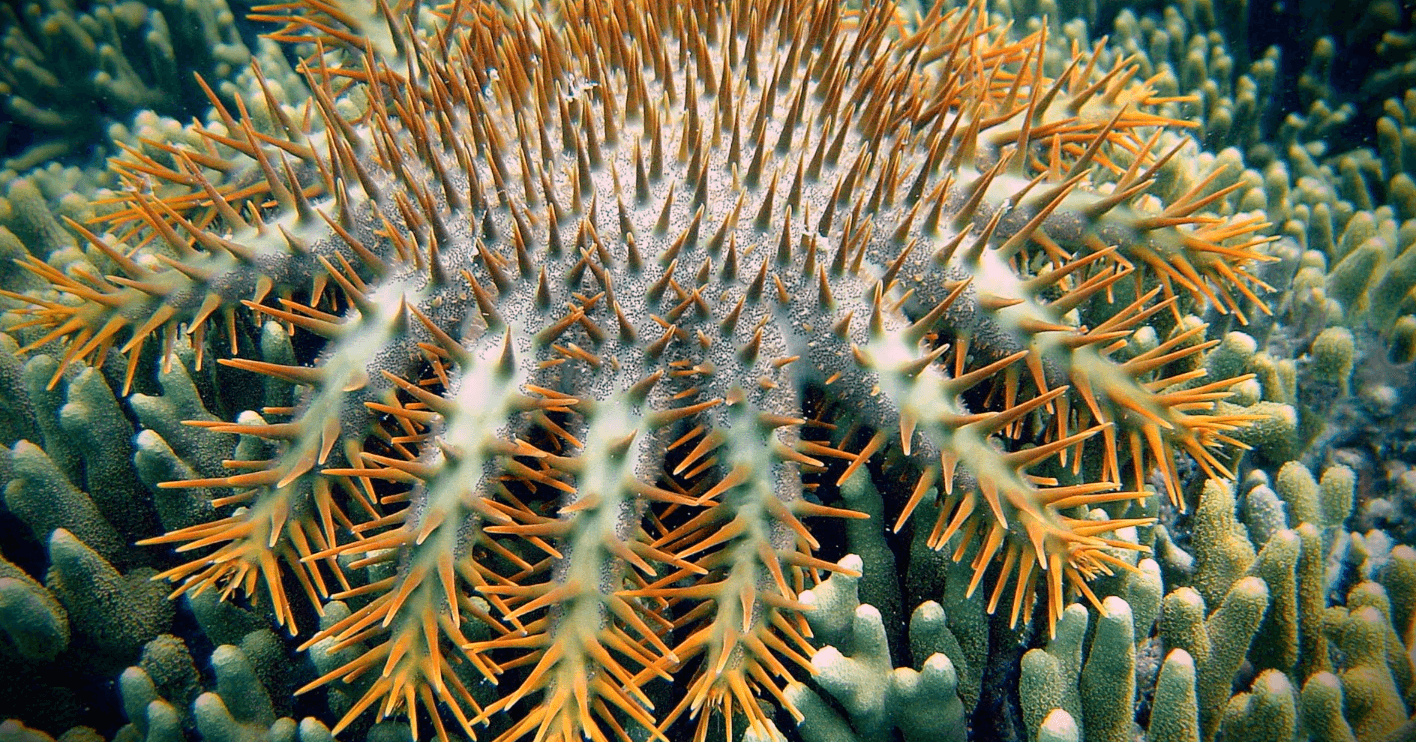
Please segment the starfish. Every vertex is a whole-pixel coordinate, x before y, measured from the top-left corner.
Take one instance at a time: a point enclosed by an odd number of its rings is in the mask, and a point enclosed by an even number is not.
[[[212,98],[222,125],[200,128],[200,149],[156,143],[171,159],[137,156],[120,167],[131,185],[99,227],[70,225],[113,264],[113,275],[64,274],[35,259],[26,264],[70,300],[31,298],[29,325],[48,330],[32,347],[64,342],[63,366],[124,354],[131,383],[148,339],[162,338],[164,364],[184,330],[202,359],[299,386],[299,403],[198,426],[268,440],[268,459],[227,462],[234,472],[163,485],[222,488],[223,518],[147,540],[198,554],[165,574],[181,593],[213,589],[269,598],[282,625],[297,634],[290,579],[317,609],[336,599],[355,608],[304,641],[360,650],[358,657],[300,690],[353,681],[360,692],[336,734],[369,710],[426,720],[446,740],[445,714],[470,736],[478,723],[498,723],[502,740],[627,739],[632,724],[659,736],[686,716],[701,741],[714,714],[769,731],[760,695],[796,714],[783,692],[813,653],[798,593],[838,566],[821,557],[810,519],[865,517],[832,504],[839,484],[859,472],[890,482],[891,527],[928,529],[928,544],[972,563],[971,593],[988,584],[988,610],[1054,624],[1073,591],[1100,607],[1088,580],[1129,566],[1115,530],[1151,521],[1122,516],[1156,467],[1178,505],[1177,455],[1190,455],[1208,475],[1230,477],[1223,454],[1246,417],[1213,411],[1237,379],[1199,380],[1204,327],[1177,330],[1153,347],[1137,347],[1136,329],[1173,326],[1186,305],[1239,314],[1266,288],[1249,270],[1266,258],[1260,220],[1206,215],[1225,194],[1212,175],[1163,205],[1149,191],[1189,140],[1164,133],[1186,125],[1149,112],[1164,101],[1126,60],[1103,69],[1100,45],[1045,75],[1046,30],[1016,40],[990,22],[981,2],[908,20],[890,3],[850,12],[832,0],[705,2],[569,0],[540,13],[463,0],[432,10],[383,1],[364,14],[325,0],[257,8],[255,18],[283,23],[270,37],[317,49],[301,66],[313,97],[287,109],[261,76],[268,127]],[[254,359],[236,343],[243,327],[276,322],[312,359],[300,365]],[[468,687],[478,676],[513,687],[484,705]]]

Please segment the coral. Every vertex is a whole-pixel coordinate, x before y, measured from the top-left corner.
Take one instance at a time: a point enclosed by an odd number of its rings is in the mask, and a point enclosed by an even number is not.
[[[1279,469],[1274,487],[1287,506],[1286,511],[1294,523],[1312,523],[1317,524],[1321,522],[1320,486],[1307,467],[1295,460],[1286,463]]]
[[[40,584],[9,562],[0,562],[0,620],[7,639],[6,647],[23,659],[40,662],[50,661],[67,648],[70,637],[68,615],[57,599]]]
[[[1358,740],[1380,740],[1395,731],[1408,716],[1406,708],[1399,694],[1386,657],[1384,637],[1387,624],[1375,608],[1365,607],[1354,611],[1335,627],[1338,634],[1337,642],[1347,657],[1348,668],[1338,675],[1344,690],[1344,714]]]
[[[1027,729],[1033,729],[1044,723],[1053,709],[1062,709],[1067,713],[1072,724],[1077,727],[1082,708],[1078,681],[1082,666],[1082,648],[1089,614],[1085,608],[1079,605],[1068,606],[1045,649],[1032,649],[1023,657],[1019,682],[1024,724]]]
[[[1267,670],[1255,680],[1250,691],[1236,695],[1229,700],[1222,723],[1223,739],[1244,742],[1279,739],[1292,739],[1297,731],[1296,695],[1285,674],[1276,670]]]
[[[1331,673],[1321,672],[1313,675],[1303,687],[1300,699],[1303,727],[1313,738],[1343,742],[1353,742],[1356,738],[1343,715],[1344,699],[1340,680]]]
[[[1208,604],[1217,604],[1227,594],[1234,582],[1244,575],[1254,561],[1255,551],[1247,533],[1235,516],[1236,505],[1231,488],[1226,484],[1213,479],[1205,483],[1198,507],[1195,513],[1192,538],[1195,549],[1195,586]]]
[[[1038,739],[1044,742],[1077,742],[1081,740],[1080,732],[1073,718],[1065,711],[1061,709],[1054,709],[1041,724],[1038,731]]]
[[[1150,742],[1199,742],[1201,737],[1198,716],[1198,703],[1195,690],[1196,680],[1196,669],[1194,659],[1186,650],[1177,648],[1167,654],[1157,680],[1150,723],[1147,729],[1147,737]]]
[[[124,671],[118,684],[126,715],[131,722],[118,731],[117,738],[145,742],[164,742],[184,739],[183,728],[192,727],[205,742],[234,742],[251,739],[263,739],[293,742],[327,742],[333,738],[327,726],[311,716],[297,722],[289,717],[277,718],[269,693],[269,684],[260,677],[252,658],[243,646],[220,645],[211,652],[210,667],[215,679],[215,690],[198,694],[196,672],[182,642],[159,636],[145,646],[142,663]],[[179,677],[173,678],[162,671],[176,669]]]
[[[1158,90],[1175,99],[1163,109],[1166,115],[1181,116],[1198,124],[1197,133],[1206,147],[1216,152],[1230,148],[1243,151],[1250,162],[1267,163],[1274,159],[1273,139],[1300,136],[1315,140],[1329,135],[1354,115],[1350,106],[1328,111],[1329,99],[1302,100],[1308,116],[1285,120],[1279,105],[1298,84],[1296,71],[1303,67],[1287,58],[1295,52],[1289,37],[1271,33],[1266,20],[1250,24],[1250,2],[1217,3],[1201,0],[1169,3],[1110,0],[1013,0],[1001,4],[1000,13],[1032,29],[1046,17],[1057,31],[1085,46],[1089,44],[1087,32],[1110,33],[1103,39],[1110,54],[1136,61],[1144,77],[1153,80]],[[1250,43],[1282,43],[1260,51]]]
[[[1338,395],[1345,395],[1349,393],[1349,384],[1354,362],[1355,342],[1351,332],[1343,328],[1337,327],[1324,329],[1314,340],[1310,350],[1312,360],[1310,369],[1315,381],[1333,388]]]
[[[1408,646],[1398,635],[1384,591],[1374,583],[1358,584],[1347,593],[1344,605],[1325,608],[1327,615],[1313,622],[1303,602],[1312,598],[1303,574],[1304,549],[1324,549],[1311,523],[1296,532],[1279,531],[1260,552],[1252,574],[1233,582],[1218,609],[1210,613],[1201,595],[1187,587],[1174,587],[1165,598],[1156,636],[1164,646],[1165,660],[1157,673],[1137,673],[1137,696],[1149,689],[1149,723],[1144,734],[1128,724],[1127,739],[1166,740],[1266,740],[1391,739],[1410,714],[1401,689],[1410,689]],[[1052,713],[1064,713],[1080,739],[1103,738],[1103,731],[1090,729],[1085,703],[1076,711],[1077,672],[1064,670],[1058,659],[1070,657],[1070,665],[1093,662],[1098,650],[1105,664],[1133,655],[1115,642],[1096,645],[1104,635],[1099,624],[1086,644],[1086,611],[1075,605],[1076,621],[1059,623],[1058,638],[1072,636],[1065,649],[1056,638],[1045,649],[1031,649],[1023,659],[1019,690],[1029,731],[1041,740]],[[1117,616],[1126,614],[1117,598],[1107,598],[1108,609]],[[1105,686],[1108,693],[1135,687],[1125,680]],[[1113,700],[1129,708],[1133,696]],[[1302,638],[1308,634],[1318,634],[1318,643]],[[1319,596],[1319,611],[1328,600]],[[1334,642],[1330,651],[1324,635]],[[1273,623],[1282,616],[1282,629]]]
[[[193,73],[206,76],[214,86],[234,77],[247,67],[252,55],[236,27],[235,18],[222,0],[194,3],[166,0],[123,2],[108,0],[78,4],[60,0],[32,0],[0,7],[0,50],[0,106],[8,120],[0,132],[0,151],[8,156],[4,167],[22,171],[56,157],[90,148],[101,141],[107,121],[128,119],[139,110],[153,109],[173,115],[200,113],[191,104],[205,99]]]
[[[810,688],[796,683],[786,690],[786,698],[804,714],[799,730],[807,741],[844,742],[885,738],[897,730],[907,742],[965,741],[966,721],[963,705],[957,694],[958,675],[947,654],[930,651],[923,637],[934,632],[924,624],[936,621],[929,611],[916,611],[909,627],[915,656],[923,658],[919,668],[894,668],[880,612],[872,605],[858,602],[858,577],[864,563],[858,556],[849,555],[839,563],[843,570],[824,581],[818,590],[831,594],[822,601],[816,590],[804,592],[801,597],[805,604],[818,606],[806,614],[822,648],[812,656],[813,680],[845,709],[850,720],[843,720]]]
[[[1295,292],[1279,313],[1297,343],[1312,343],[1310,370],[1320,378],[1340,376],[1347,357],[1359,365],[1361,357],[1386,356],[1394,363],[1408,363],[1412,357],[1400,340],[1416,306],[1409,295],[1416,282],[1416,253],[1411,250],[1416,233],[1408,220],[1416,213],[1411,207],[1412,183],[1403,143],[1412,100],[1388,99],[1374,129],[1377,148],[1357,148],[1323,160],[1316,158],[1297,142],[1289,146],[1289,161],[1272,175],[1299,186],[1285,193],[1274,192],[1268,204],[1291,216],[1286,228],[1304,250],[1294,282],[1305,290]],[[1374,344],[1359,333],[1367,329],[1386,341]],[[1332,382],[1345,394],[1340,378]]]
[[[1335,16],[1332,7],[1291,3],[1253,6],[1261,19],[1245,31],[1229,25],[1235,18],[1202,1],[1168,7],[1120,2],[1009,3],[1019,25],[1040,23],[1026,13],[1043,14],[1081,44],[1088,43],[1083,23],[1058,21],[1076,14],[1097,28],[1114,23],[1111,46],[1157,71],[1160,91],[1199,94],[1200,105],[1181,103],[1201,126],[1210,147],[1231,146],[1242,150],[1248,170],[1236,173],[1235,207],[1262,208],[1284,239],[1272,247],[1283,258],[1259,276],[1273,285],[1291,285],[1271,324],[1261,321],[1245,329],[1260,350],[1248,371],[1259,374],[1261,405],[1291,405],[1297,437],[1275,425],[1259,425],[1241,435],[1274,465],[1339,445],[1351,450],[1373,449],[1372,465],[1391,471],[1383,490],[1396,491],[1403,469],[1390,463],[1408,461],[1414,427],[1405,411],[1413,392],[1404,366],[1416,358],[1416,322],[1412,302],[1413,183],[1408,152],[1412,143],[1410,14],[1389,2],[1345,4]],[[1323,333],[1351,333],[1354,396],[1340,384],[1286,383],[1291,377],[1322,377],[1328,366],[1316,351],[1346,354],[1346,348],[1313,343]],[[1410,510],[1384,494],[1364,523],[1409,534]],[[1256,52],[1261,39],[1282,42],[1282,54]],[[1304,390],[1303,399],[1287,394],[1295,386]],[[1304,463],[1322,466],[1321,455]]]
[[[1092,637],[1091,648],[1079,678],[1082,714],[1087,739],[1122,742],[1130,739],[1133,714],[1135,666],[1133,621],[1129,605],[1123,599],[1111,596],[1104,603]]]
[[[1328,527],[1337,527],[1342,525],[1352,512],[1355,499],[1356,477],[1355,472],[1349,467],[1339,464],[1323,470],[1319,493],[1322,516],[1321,525]]]
[[[1297,605],[1296,567],[1300,556],[1300,537],[1292,531],[1283,530],[1276,533],[1261,550],[1249,573],[1260,578],[1269,588],[1269,603],[1262,622],[1252,644],[1255,664],[1261,669],[1270,668],[1292,672],[1298,656],[1299,615]]]
[[[1243,662],[1268,605],[1268,587],[1261,579],[1247,576],[1234,584],[1205,624],[1210,646],[1207,660],[1198,664],[1198,694],[1201,725],[1205,739],[1212,739],[1218,726],[1222,709],[1229,696],[1229,689],[1224,683],[1236,674]]]

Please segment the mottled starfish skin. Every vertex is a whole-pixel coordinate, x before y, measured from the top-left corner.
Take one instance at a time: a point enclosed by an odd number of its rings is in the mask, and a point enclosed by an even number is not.
[[[243,112],[211,135],[254,191],[209,182],[209,152],[135,168],[191,188],[192,197],[132,192],[118,217],[156,236],[173,258],[129,257],[92,235],[123,275],[82,281],[33,265],[79,304],[38,303],[36,322],[69,339],[68,361],[97,357],[115,344],[136,359],[143,338],[184,322],[199,329],[241,305],[328,340],[312,368],[221,357],[220,362],[306,386],[298,407],[211,428],[275,440],[277,454],[261,468],[171,486],[230,486],[247,510],[154,540],[218,548],[167,575],[185,590],[266,586],[283,624],[296,631],[285,584],[292,572],[312,600],[374,598],[310,639],[364,648],[363,656],[304,689],[342,678],[360,683],[361,698],[335,732],[372,707],[444,730],[439,706],[464,728],[494,718],[506,739],[609,739],[624,723],[662,730],[686,713],[704,736],[710,709],[767,730],[756,695],[776,697],[809,655],[796,594],[822,568],[805,516],[855,516],[818,502],[869,460],[903,481],[890,515],[902,524],[925,497],[939,501],[930,543],[973,559],[976,579],[1015,620],[1027,620],[1040,579],[1048,622],[1057,620],[1068,590],[1117,565],[1107,533],[1140,520],[1084,519],[1089,506],[1144,497],[1138,481],[1158,465],[1177,494],[1174,451],[1187,450],[1211,473],[1228,474],[1211,452],[1242,419],[1207,414],[1230,381],[1157,376],[1205,347],[1192,333],[1143,354],[1125,350],[1130,331],[1167,308],[1172,291],[1238,311],[1261,225],[1191,217],[1208,199],[1200,188],[1153,215],[1133,208],[1165,160],[1148,89],[1082,55],[1058,80],[1039,77],[1042,36],[1013,41],[988,28],[980,8],[927,17],[909,34],[885,5],[852,17],[832,2],[697,4],[570,3],[555,22],[467,3],[459,23],[417,39],[381,24],[299,5],[281,36],[353,47],[342,69],[308,63],[322,134],[279,116],[283,135],[257,134]],[[365,586],[339,572],[338,555],[394,564],[397,575]],[[516,680],[485,708],[473,699],[460,666]],[[353,122],[335,115],[335,95],[352,79],[367,107]],[[676,683],[670,706],[651,709],[646,690],[656,676]],[[310,280],[329,284],[313,308],[277,297],[307,297]]]

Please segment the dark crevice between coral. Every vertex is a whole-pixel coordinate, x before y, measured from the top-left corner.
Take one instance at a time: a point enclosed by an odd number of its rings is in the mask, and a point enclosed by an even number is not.
[[[1022,656],[1033,643],[1042,644],[1035,635],[1030,642],[1027,635],[1040,633],[1031,628],[1038,625],[1037,619],[1022,629],[1009,628],[1007,615],[1001,610],[989,617],[989,645],[988,664],[983,670],[983,680],[980,699],[971,716],[971,739],[975,742],[1014,742],[1027,739],[1018,696],[1018,686]]]

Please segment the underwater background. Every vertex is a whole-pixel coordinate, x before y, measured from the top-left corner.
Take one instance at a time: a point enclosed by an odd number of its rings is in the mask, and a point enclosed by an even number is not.
[[[386,101],[363,88],[402,84],[358,72],[356,60],[397,59],[414,79],[412,47],[444,45],[450,17],[539,42],[565,21],[561,14],[597,17],[597,2],[512,6],[483,0],[433,3],[319,0],[256,7],[246,0],[9,0],[0,8],[0,742],[466,739],[801,739],[803,742],[1416,740],[1416,6],[1393,1],[945,1],[936,9],[907,1],[885,11],[851,3],[822,17],[861,39],[878,19],[881,40],[853,50],[909,69],[938,62],[943,52],[911,57],[892,46],[974,23],[960,34],[992,40],[998,71],[960,85],[948,107],[966,120],[967,98],[997,76],[998,99],[1039,101],[1051,79],[1068,79],[1077,114],[1059,124],[1030,108],[1021,118],[1063,135],[1048,163],[1045,138],[1034,138],[1041,190],[1083,174],[1101,201],[1144,180],[1156,185],[1125,207],[1147,216],[1112,230],[1106,210],[1077,208],[1061,195],[1036,214],[1053,238],[1037,235],[1022,254],[1045,255],[1069,211],[1095,215],[1090,227],[1107,243],[1144,242],[1150,230],[1218,230],[1212,242],[1238,256],[1219,272],[1133,261],[1142,273],[1132,294],[1117,277],[1091,287],[1038,283],[1038,302],[1059,308],[1053,319],[1083,332],[1088,324],[1116,330],[1115,366],[1137,368],[1134,383],[1154,393],[1183,395],[1180,402],[1158,402],[1176,416],[1156,429],[1118,395],[1115,410],[1076,390],[1086,377],[1103,386],[1112,365],[1071,368],[1049,358],[992,368],[981,389],[941,387],[959,402],[958,426],[979,422],[965,413],[1028,416],[1000,424],[983,445],[1027,452],[1063,441],[1058,462],[1017,475],[1029,492],[1080,486],[1048,515],[1071,507],[1065,523],[1089,539],[1086,521],[1107,525],[1103,542],[1077,541],[1073,576],[1064,585],[1031,574],[1033,555],[1016,512],[990,523],[946,495],[949,472],[933,490],[909,457],[913,421],[881,425],[850,408],[868,408],[884,387],[849,376],[799,382],[812,392],[783,425],[808,515],[824,515],[791,548],[793,517],[709,510],[723,534],[764,527],[788,571],[737,619],[714,619],[705,631],[782,619],[756,644],[686,662],[692,673],[659,658],[706,612],[684,604],[699,588],[665,587],[645,576],[603,578],[604,607],[587,629],[613,636],[615,657],[631,657],[628,671],[590,651],[562,680],[539,680],[545,653],[514,657],[517,639],[560,647],[572,594],[538,586],[556,584],[572,563],[570,478],[620,463],[615,452],[564,474],[530,463],[550,444],[526,436],[487,456],[513,482],[474,545],[466,528],[449,537],[446,560],[501,560],[483,572],[458,565],[457,590],[427,600],[416,638],[437,669],[398,669],[396,638],[379,640],[375,626],[397,628],[398,606],[371,610],[386,600],[429,588],[436,580],[415,551],[442,523],[412,524],[436,487],[425,465],[455,417],[449,367],[476,368],[436,332],[420,330],[423,376],[365,374],[360,381],[331,382],[299,370],[334,368],[340,318],[375,316],[386,297],[328,260],[267,271],[259,257],[242,256],[238,243],[244,230],[273,234],[281,217],[309,216],[312,201],[341,242],[457,255],[471,271],[474,235],[519,246],[518,198],[556,214],[533,196],[581,178],[561,198],[568,213],[580,213],[584,194],[593,234],[597,218],[649,235],[655,216],[625,216],[636,158],[642,178],[651,134],[620,176],[591,178],[580,166],[612,147],[611,104],[579,104],[566,87],[542,102],[564,131],[572,118],[590,133],[566,137],[559,168],[529,163],[525,147],[497,161],[496,143],[430,152],[453,139],[440,124],[408,123],[460,93],[429,84],[422,93]],[[621,568],[645,558],[687,583],[689,554],[708,549],[714,557],[691,563],[726,580],[734,574],[718,537],[675,508],[700,507],[741,484],[723,442],[691,452],[687,406],[648,397],[661,413],[674,413],[661,436],[645,444],[669,459],[627,475],[653,492],[625,506],[643,526],[620,527],[613,537],[643,544],[607,557]],[[669,265],[655,298],[669,290],[662,311],[620,314],[640,330],[621,341],[657,356],[695,299],[719,321],[732,302],[705,304],[689,283],[723,271],[719,258]],[[933,192],[963,236],[984,231],[990,216],[1018,204],[992,191],[986,155]],[[291,433],[296,420],[335,387],[340,394],[376,379],[383,395],[337,403],[369,411],[363,453],[338,445],[328,427]],[[652,189],[673,234],[697,236],[699,201],[669,220],[677,189],[684,204],[707,167],[676,129],[666,144],[669,176]],[[597,442],[564,420],[588,413],[564,390],[503,392],[513,413],[540,414],[538,434],[567,450]],[[759,118],[822,149],[845,120],[811,115],[828,86],[798,98],[783,79],[777,110],[754,92]],[[208,295],[142,288],[160,269],[212,281],[191,255],[219,255],[270,274]],[[781,191],[836,204],[838,219],[886,214],[891,196],[858,190],[855,200],[801,186],[804,156],[781,169]],[[436,240],[412,234],[444,229],[418,209],[458,214],[455,194],[496,178],[496,205],[470,195],[468,208],[507,209],[491,221]],[[291,455],[311,434],[327,479],[301,469],[256,482],[233,475]],[[728,87],[709,87],[711,71],[738,63],[699,61],[692,72],[674,71],[685,100],[702,86],[706,132]],[[700,186],[703,232],[731,232],[743,197]],[[248,534],[231,525],[264,504],[267,492],[298,488],[260,538],[231,551]],[[476,277],[460,289],[470,322],[500,349],[497,310],[486,308]],[[609,354],[583,339],[522,347],[597,368]],[[500,285],[498,269],[533,291],[537,278],[509,247],[500,259],[480,257],[505,297],[515,292]],[[979,244],[1016,249],[1030,237],[1023,220],[993,219]],[[487,53],[486,67],[466,74],[487,90],[514,86],[517,66]],[[645,65],[683,66],[722,42],[704,33]],[[619,685],[601,692],[592,711],[563,696],[575,675]],[[980,106],[961,127],[980,149],[1002,148]],[[565,325],[594,341],[593,298],[579,297]],[[794,256],[791,226],[758,254],[797,266],[807,238]],[[776,282],[784,306],[790,293],[817,296],[813,235],[800,292]],[[64,329],[69,318],[102,305],[122,322]],[[863,282],[856,326],[879,317],[890,279],[872,302]],[[1041,379],[1069,375],[1072,418]],[[334,182],[355,183],[353,199],[386,188],[376,206],[351,205]],[[742,220],[772,221],[776,176],[760,213],[754,199]],[[363,440],[348,432],[350,412],[329,412],[340,445]],[[566,228],[570,252],[591,263],[591,238]],[[1135,318],[1111,307],[1146,297],[1162,308]],[[738,338],[737,364],[754,369],[759,340]],[[895,142],[901,160],[924,159],[923,175],[940,157]],[[893,134],[851,138],[840,172],[855,154]],[[811,24],[804,50],[829,48],[835,37]],[[1134,497],[1101,500],[1086,482],[1110,483]],[[112,298],[133,289],[158,298],[140,309]],[[482,647],[509,679],[493,683],[478,659]],[[621,21],[628,35],[670,31],[663,24]],[[1000,507],[980,474],[977,512]],[[975,361],[952,340],[953,377]],[[829,239],[821,242],[821,296],[828,295]],[[925,309],[911,313],[905,291],[891,311],[920,322]],[[463,49],[496,49],[504,38],[488,33]],[[933,197],[916,194],[901,235]],[[389,130],[370,125],[371,110],[404,122]],[[1012,306],[968,294],[983,314]],[[383,479],[350,473],[377,460]],[[1067,327],[1017,330],[1028,341]],[[1127,125],[1122,114],[1143,110],[1155,119]],[[514,322],[524,308],[507,298],[501,310]],[[662,625],[614,612],[663,614]],[[355,223],[384,212],[383,231]],[[569,55],[594,56],[571,34]],[[600,325],[613,329],[616,316],[601,306]],[[656,124],[654,113],[634,119],[644,132]],[[407,312],[388,327],[420,326]],[[389,489],[405,475],[415,494]],[[1023,279],[1045,275],[1041,268],[1018,268]],[[1095,441],[1067,437],[1095,426]],[[1086,108],[1093,93],[1113,108]]]

